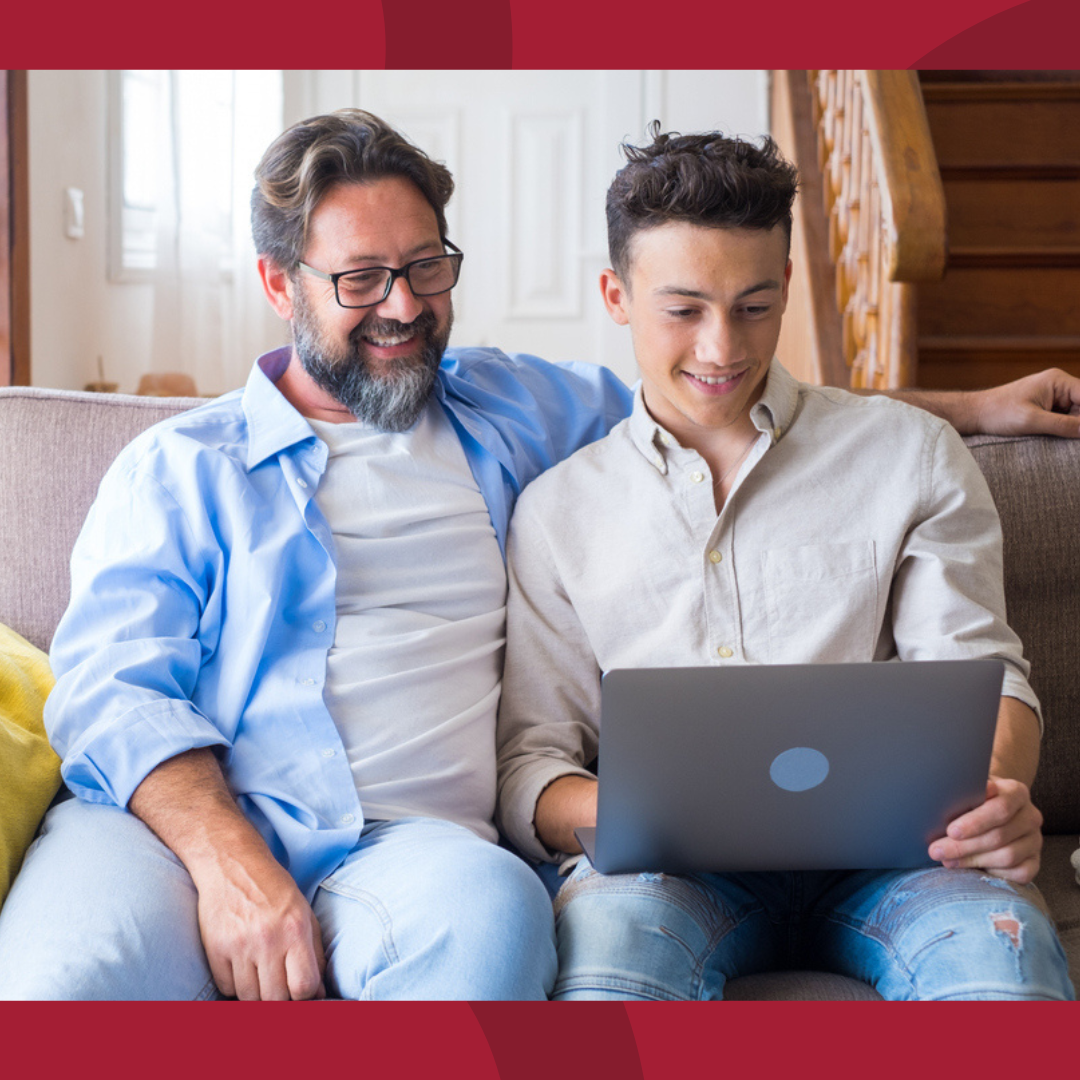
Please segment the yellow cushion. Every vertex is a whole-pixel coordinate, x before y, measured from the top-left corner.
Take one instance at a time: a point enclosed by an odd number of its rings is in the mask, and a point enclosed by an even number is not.
[[[60,785],[60,760],[51,748],[45,734],[42,717],[44,702],[54,683],[46,654],[6,627],[0,624],[0,906],[5,898],[43,815]]]

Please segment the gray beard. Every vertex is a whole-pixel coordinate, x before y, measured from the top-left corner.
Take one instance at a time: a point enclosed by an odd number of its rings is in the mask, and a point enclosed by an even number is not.
[[[336,352],[326,345],[301,293],[294,302],[293,330],[295,351],[304,370],[316,384],[352,413],[357,420],[387,432],[400,432],[410,429],[420,417],[430,396],[438,368],[449,339],[452,312],[444,332],[439,333],[437,318],[426,309],[409,325],[393,320],[367,319],[354,329],[345,348]],[[419,333],[422,339],[420,355],[384,363],[385,373],[375,376],[369,369],[364,332],[387,336],[409,330]]]

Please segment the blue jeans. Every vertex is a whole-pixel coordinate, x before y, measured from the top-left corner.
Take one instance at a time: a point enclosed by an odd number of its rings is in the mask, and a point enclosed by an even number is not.
[[[1035,887],[1018,887],[972,870],[879,871],[668,875],[600,875],[583,859],[559,892],[555,902],[559,965],[555,999],[694,1000],[722,998],[726,979],[768,970],[809,969],[832,971],[867,981],[886,999],[1073,999],[1065,956]]]
[[[321,926],[327,958],[327,993],[350,999],[543,999],[552,989],[556,963],[550,898],[541,882],[524,861],[456,824],[432,819],[414,818],[367,824],[356,848],[317,890],[312,906]],[[181,862],[137,818],[123,810],[70,799],[52,808],[0,914],[0,999],[66,1000],[203,999],[218,996],[199,937],[196,890]]]

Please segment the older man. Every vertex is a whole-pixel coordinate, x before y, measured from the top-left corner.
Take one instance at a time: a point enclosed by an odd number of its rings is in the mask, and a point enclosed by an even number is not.
[[[526,865],[494,843],[494,725],[501,678],[505,591],[504,536],[515,497],[541,471],[602,435],[630,411],[630,394],[608,373],[591,365],[559,366],[490,349],[447,349],[453,289],[463,257],[446,236],[444,209],[453,187],[449,173],[371,114],[347,110],[296,124],[271,145],[257,171],[253,225],[263,285],[273,307],[293,328],[293,345],[259,359],[245,389],[152,428],[123,452],[105,479],[72,558],[72,602],[56,634],[51,658],[59,680],[46,717],[73,798],[53,809],[0,918],[0,995],[12,997],[440,998],[542,998],[556,975],[553,931],[547,895]],[[979,400],[1005,418],[1046,412],[1059,380],[1054,376]]]

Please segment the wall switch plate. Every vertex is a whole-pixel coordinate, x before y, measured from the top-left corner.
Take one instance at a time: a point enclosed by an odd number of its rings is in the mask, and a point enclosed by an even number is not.
[[[64,218],[65,234],[71,239],[79,239],[84,237],[84,193],[81,189],[68,187],[64,193]]]

